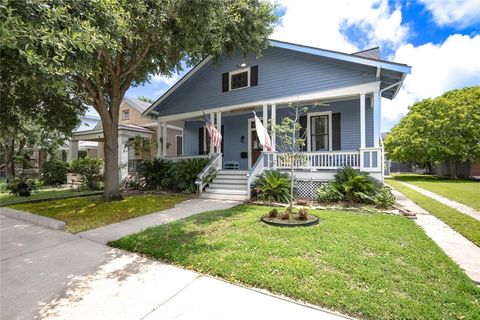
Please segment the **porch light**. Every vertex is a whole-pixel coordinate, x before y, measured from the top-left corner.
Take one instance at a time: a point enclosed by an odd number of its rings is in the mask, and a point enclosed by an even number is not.
[[[241,136],[240,141],[243,145],[246,141],[245,140],[245,136]]]

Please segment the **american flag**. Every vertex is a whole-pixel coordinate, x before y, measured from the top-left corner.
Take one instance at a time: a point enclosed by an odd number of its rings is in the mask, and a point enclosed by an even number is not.
[[[209,118],[207,117],[205,113],[203,113],[204,117],[205,124],[209,134],[211,144],[218,148],[221,146],[222,136],[211,122]]]

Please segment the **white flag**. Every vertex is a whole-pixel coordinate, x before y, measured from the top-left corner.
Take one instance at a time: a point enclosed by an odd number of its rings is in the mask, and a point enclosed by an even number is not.
[[[262,145],[264,151],[270,152],[272,149],[271,140],[266,129],[263,125],[261,121],[257,116],[255,112],[253,112],[255,117],[255,121],[256,131],[258,137],[261,145]]]

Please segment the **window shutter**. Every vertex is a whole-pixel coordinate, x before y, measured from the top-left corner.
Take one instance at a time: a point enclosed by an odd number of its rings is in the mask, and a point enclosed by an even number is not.
[[[250,70],[250,86],[257,86],[258,84],[258,65],[254,66],[252,66]]]
[[[221,137],[222,135],[221,146],[222,153],[223,155],[225,151],[224,150],[224,144],[225,138],[224,131],[224,127],[222,124],[221,129]]]
[[[199,155],[203,155],[204,153],[204,130],[203,126],[199,128],[199,132],[198,136],[199,140],[198,143],[199,151]]]
[[[332,116],[332,150],[341,150],[341,113],[333,113]]]
[[[299,131],[299,136],[302,137],[303,137],[304,143],[302,147],[302,151],[307,151],[307,138],[306,134],[307,126],[307,117],[305,114],[304,116],[300,116],[299,121],[301,127]]]
[[[230,91],[229,90],[229,73],[223,73],[222,76],[222,92]]]

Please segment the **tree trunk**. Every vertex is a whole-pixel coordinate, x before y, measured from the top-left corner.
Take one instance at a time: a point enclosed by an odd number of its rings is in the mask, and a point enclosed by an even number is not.
[[[449,161],[450,177],[452,179],[457,179],[456,160],[451,160]]]
[[[102,197],[104,201],[111,201],[123,199],[119,189],[120,188],[119,181],[118,147],[119,149],[118,140],[118,125],[112,121],[102,121],[104,137],[104,191]]]
[[[5,169],[6,177],[7,181],[15,177],[14,155],[14,142],[15,142],[13,138],[9,139],[8,139],[4,146],[5,148]]]

